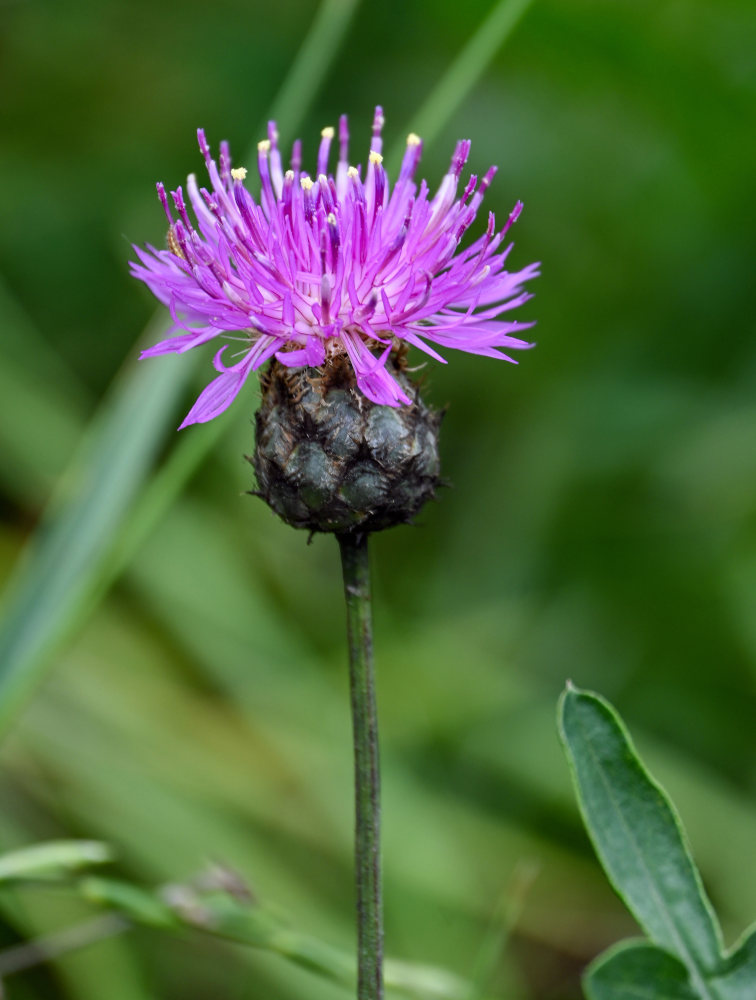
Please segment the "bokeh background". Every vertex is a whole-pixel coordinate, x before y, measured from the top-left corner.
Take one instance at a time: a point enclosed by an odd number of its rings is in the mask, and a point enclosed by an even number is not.
[[[471,169],[500,168],[489,202],[502,219],[517,197],[527,206],[515,232],[514,264],[543,261],[529,316],[538,320],[536,347],[517,368],[463,355],[426,368],[427,397],[448,410],[441,443],[449,487],[413,527],[374,540],[375,610],[384,771],[387,951],[394,957],[443,966],[478,983],[476,996],[512,1000],[578,1000],[580,969],[607,944],[637,931],[603,879],[579,820],[553,721],[557,698],[567,677],[614,700],[653,770],[676,800],[729,943],[756,917],[756,286],[753,269],[756,144],[756,9],[750,0],[535,0],[523,14],[458,103],[434,90],[477,27],[498,8],[488,0],[330,2],[330,21],[299,81],[280,91],[317,13],[310,1],[5,0],[0,7],[2,149],[0,153],[0,571],[8,583],[0,646],[0,709],[4,730],[0,783],[0,845],[4,850],[59,836],[103,838],[119,853],[117,872],[147,886],[188,878],[212,858],[230,865],[292,926],[346,949],[352,948],[351,767],[342,599],[335,543],[293,532],[249,495],[254,386],[214,425],[173,432],[210,370],[210,354],[135,363],[139,339],[156,337],[155,302],[127,273],[131,242],[163,241],[164,220],[153,183],[175,186],[201,165],[194,129],[203,124],[213,144],[226,137],[241,160],[277,100],[287,142],[295,125],[311,161],[321,127],[349,111],[355,152],[366,148],[373,104],[384,104],[389,150],[411,130],[430,130],[421,172],[438,183],[457,137],[472,138]],[[271,954],[191,936],[136,930],[6,981],[7,996],[21,1000],[326,999],[350,994]],[[35,889],[3,895],[0,949],[84,919],[92,909],[67,892]]]

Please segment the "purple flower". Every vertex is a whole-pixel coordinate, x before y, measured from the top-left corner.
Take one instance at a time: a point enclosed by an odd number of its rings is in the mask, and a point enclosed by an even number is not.
[[[323,128],[315,179],[301,170],[301,144],[294,143],[290,170],[283,171],[275,124],[270,122],[267,140],[258,143],[259,201],[245,187],[246,168],[232,169],[227,142],[221,144],[218,165],[213,159],[202,129],[197,134],[212,186],[208,191],[190,174],[185,191],[196,221],[191,219],[183,188],[173,191],[169,200],[161,183],[157,187],[169,224],[166,250],[134,248],[141,263],[132,262],[132,270],[170,310],[175,326],[170,337],[142,353],[141,358],[190,349],[217,337],[240,342],[242,349],[224,364],[225,344],[214,356],[218,376],[204,389],[180,427],[211,420],[231,404],[251,372],[273,356],[284,365],[318,367],[334,354],[348,354],[361,392],[375,403],[397,406],[412,402],[384,366],[390,352],[404,342],[443,362],[432,344],[514,362],[503,350],[533,346],[513,335],[533,325],[500,318],[532,297],[522,287],[539,272],[536,263],[511,273],[504,268],[512,244],[503,247],[504,236],[523,208],[519,201],[498,233],[490,212],[485,233],[463,250],[458,249],[497,170],[493,166],[480,181],[472,175],[458,198],[458,183],[471,146],[468,140],[458,142],[448,171],[433,198],[425,181],[413,182],[423,148],[420,138],[410,133],[398,178],[391,191],[381,157],[383,115],[376,109],[367,168],[349,166],[347,118],[339,122],[339,158],[335,175],[327,173],[334,128]]]

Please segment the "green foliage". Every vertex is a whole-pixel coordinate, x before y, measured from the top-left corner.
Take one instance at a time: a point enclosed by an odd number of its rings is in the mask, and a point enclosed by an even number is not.
[[[701,994],[692,989],[688,973],[684,964],[668,952],[648,943],[627,942],[612,950],[593,965],[586,978],[585,989],[589,1000],[698,1000]]]
[[[203,437],[186,438],[183,446],[176,449],[169,468],[144,495],[133,514],[131,510],[154,460],[188,373],[186,368],[152,365],[126,370],[121,384],[89,427],[85,442],[65,476],[47,517],[48,521],[8,591],[0,631],[0,732],[7,726],[39,682],[58,644],[71,633],[98,593],[110,583],[220,435],[219,421]],[[314,85],[323,77],[347,27],[358,0],[325,0],[272,111],[283,127],[298,127]],[[431,95],[433,128],[441,127],[455,108],[446,100],[436,100],[452,88],[461,101],[508,35],[527,5],[518,0],[501,0],[489,25],[472,39]],[[143,337],[146,344],[156,341],[166,321],[161,310]]]
[[[662,788],[647,773],[621,720],[611,706],[600,697],[569,685],[560,702],[560,731],[569,759],[583,817],[599,858],[612,884],[653,943],[626,943],[595,962],[586,974],[585,985],[588,1000],[656,1000],[743,1000],[756,994],[756,951],[753,936],[729,954],[724,953],[720,929],[690,854],[677,814]]]
[[[31,552],[9,588],[0,629],[0,730],[4,729],[34,689],[58,644],[70,634],[100,589],[106,587],[132,549],[166,505],[147,496],[124,528],[124,523],[152,465],[189,371],[180,367],[139,366],[134,372],[128,364],[121,383],[89,427],[82,448],[64,477],[48,513],[48,524],[31,546]],[[284,124],[297,126],[315,85],[321,80],[337,50],[358,0],[324,0],[318,17],[274,108]],[[167,497],[176,496],[188,473],[181,454],[173,462]],[[168,321],[161,310],[145,334],[145,343],[152,344]],[[213,437],[206,437],[200,450],[194,441],[186,448],[192,467],[201,459]]]
[[[51,654],[89,608],[100,586],[117,530],[153,464],[162,438],[156,431],[172,411],[186,375],[181,369],[157,369],[144,366],[127,376],[104,408],[103,417],[92,424],[80,451],[61,483],[46,520],[11,585],[3,606],[4,616],[0,632],[0,729],[5,730],[49,666]]]
[[[254,388],[220,422],[172,436],[211,358],[161,358],[144,377],[187,387],[151,431],[138,482],[89,525],[92,497],[79,489],[70,463],[93,413],[101,432],[137,364],[106,392],[124,358],[132,360],[155,303],[127,277],[128,243],[165,238],[153,182],[175,185],[202,166],[192,131],[203,124],[213,142],[227,136],[240,163],[274,102],[285,142],[300,132],[311,158],[322,126],[348,110],[356,144],[368,134],[373,103],[385,107],[387,146],[393,154],[451,66],[471,87],[454,114],[425,120],[438,137],[424,149],[423,174],[432,185],[442,176],[455,138],[472,138],[471,169],[501,168],[485,200],[501,219],[523,197],[512,261],[544,260],[530,315],[539,345],[514,369],[462,356],[424,369],[428,401],[449,408],[441,438],[443,473],[454,485],[423,515],[421,527],[375,539],[378,693],[383,735],[388,951],[477,981],[481,998],[577,1000],[580,968],[633,925],[589,857],[553,730],[553,701],[566,673],[605,691],[635,723],[653,771],[675,795],[729,943],[756,909],[756,867],[744,863],[756,842],[754,431],[756,374],[751,205],[756,130],[755,11],[752,0],[540,0],[530,6],[489,66],[482,57],[495,39],[478,28],[505,23],[505,8],[492,0],[314,4],[184,3],[161,0],[64,0],[2,6],[4,115],[0,231],[0,576],[7,580],[4,612],[25,577],[25,668],[15,674],[0,776],[0,844],[7,850],[50,839],[96,837],[117,847],[126,884],[151,885],[185,879],[212,856],[242,871],[265,908],[344,954],[353,954],[349,737],[338,559],[324,539],[309,547],[248,496]],[[213,937],[134,930],[4,982],[12,1000],[337,999],[350,991],[262,949],[235,946]],[[0,952],[91,918],[91,905],[54,888],[13,883],[0,894]],[[89,433],[90,455],[100,455],[100,496],[126,454],[108,456]],[[728,960],[728,983],[747,982],[752,942]],[[160,405],[145,394],[125,433]],[[65,469],[71,490],[40,514]],[[78,504],[76,533],[54,528]],[[60,548],[39,559],[55,529]],[[301,82],[280,87],[293,65]],[[47,611],[33,614],[37,585]],[[523,866],[539,875],[519,885]]]
[[[112,908],[136,923],[159,929],[176,931],[187,928],[274,953],[327,980],[355,988],[355,965],[353,957],[314,938],[294,931],[273,914],[249,899],[234,898],[233,892],[210,891],[198,892],[191,886],[168,886],[156,894],[130,883],[97,877],[89,877],[80,883],[79,890],[84,898],[93,903]],[[469,994],[469,984],[444,970],[388,959],[384,976],[389,994],[427,1000],[464,1000]]]
[[[112,860],[112,853],[107,844],[94,841],[61,841],[40,844],[10,852],[0,856],[0,883],[30,878],[55,877],[94,864],[101,864]]]

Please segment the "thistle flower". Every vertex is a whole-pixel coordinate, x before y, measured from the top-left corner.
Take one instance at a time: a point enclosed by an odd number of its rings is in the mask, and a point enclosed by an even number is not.
[[[338,133],[339,156],[335,176],[327,171],[335,130],[323,128],[315,177],[301,170],[301,143],[294,144],[289,171],[283,171],[275,123],[269,123],[268,138],[258,144],[259,200],[255,200],[245,186],[246,168],[232,168],[228,145],[222,142],[217,165],[202,130],[197,132],[212,188],[199,187],[193,175],[169,197],[161,183],[157,190],[168,220],[167,250],[134,248],[141,263],[132,263],[132,270],[170,310],[174,323],[173,335],[142,353],[141,358],[189,350],[215,338],[242,342],[240,352],[224,360],[228,342],[214,355],[217,376],[201,393],[180,427],[211,420],[230,406],[250,373],[272,358],[289,369],[320,369],[349,360],[359,392],[371,403],[399,408],[412,405],[411,388],[388,360],[407,344],[444,363],[435,346],[514,361],[505,351],[533,346],[515,335],[533,325],[501,318],[530,298],[523,285],[538,274],[536,263],[514,272],[504,270],[511,245],[504,247],[504,237],[523,209],[519,201],[498,233],[493,213],[489,213],[485,232],[464,249],[458,249],[496,172],[493,166],[480,181],[472,174],[458,198],[458,184],[471,147],[469,140],[458,141],[447,172],[433,198],[425,181],[414,183],[423,143],[411,133],[396,183],[391,190],[382,159],[382,109],[375,111],[367,168],[349,166],[347,118],[341,116]]]

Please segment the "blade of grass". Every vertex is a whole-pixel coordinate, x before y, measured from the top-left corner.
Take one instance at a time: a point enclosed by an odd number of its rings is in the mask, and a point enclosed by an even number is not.
[[[107,844],[98,841],[68,840],[46,842],[3,854],[0,858],[0,882],[54,876],[94,864],[102,864],[111,861],[113,856]]]
[[[129,365],[115,392],[107,400],[86,435],[84,443],[64,481],[64,492],[54,499],[41,532],[36,534],[30,551],[16,573],[4,604],[5,616],[0,626],[0,733],[4,732],[43,678],[55,649],[69,636],[102,592],[121,560],[110,558],[117,535],[154,462],[175,410],[175,405],[192,371],[191,365],[153,364],[132,369]],[[272,109],[289,127],[296,127],[332,64],[358,0],[323,0],[309,34]],[[170,496],[156,506],[150,496],[145,507],[155,515],[164,511],[220,434],[224,425],[217,421],[203,434],[185,438],[185,452],[174,451]],[[149,523],[138,515],[136,539],[142,538]],[[148,340],[154,343],[156,330],[150,329]],[[165,326],[161,310],[159,325]]]
[[[521,861],[516,865],[509,883],[498,902],[488,928],[482,939],[474,964],[471,978],[470,991],[466,1000],[483,1000],[494,993],[493,985],[495,976],[500,967],[512,934],[518,922],[524,906],[526,896],[539,870],[538,866],[535,862]]]
[[[73,452],[85,420],[88,406],[88,391],[37,329],[0,275],[0,429],[0,452],[4,456],[0,468],[0,477],[9,494],[22,503],[35,506],[45,501],[54,482]]]
[[[291,134],[299,128],[331,66],[333,57],[340,48],[360,0],[324,0],[320,7],[288,75],[274,101],[268,118],[276,121],[282,133]],[[257,148],[255,143],[250,148],[249,160],[256,160]]]
[[[419,110],[412,118],[411,130],[421,135],[426,143],[431,143],[452,117],[481,77],[531,4],[533,0],[500,0],[459,53]],[[396,166],[404,151],[404,146],[393,148],[390,163]]]
[[[242,944],[272,952],[305,969],[330,980],[351,987],[355,981],[354,962],[352,956],[310,935],[301,933],[282,924],[278,918],[258,904],[241,903],[218,893],[206,895],[197,894],[188,886],[173,887],[175,906],[166,901],[169,890],[156,895],[133,884],[91,876],[79,883],[79,890],[84,898],[101,906],[111,907],[132,921],[166,929],[191,928]],[[436,1000],[464,1000],[470,990],[468,983],[444,969],[405,962],[388,961],[386,967],[386,985],[388,990],[404,996]]]
[[[121,933],[129,927],[128,923],[116,914],[105,914],[87,922],[49,934],[10,948],[0,951],[0,973],[3,977],[27,970],[44,963],[52,961],[72,951],[88,947],[112,935]]]
[[[39,376],[29,365],[28,360],[23,364],[4,356],[0,362],[0,452],[3,458],[0,468],[0,478],[9,495],[23,505],[32,506],[41,505],[49,494],[55,480],[74,451],[84,422],[84,411],[53,383]]]
[[[0,626],[0,732],[5,729],[44,675],[53,650],[70,632],[91,603],[103,556],[155,460],[190,369],[186,366],[144,365],[133,372],[129,365],[88,429],[73,462],[61,481],[44,519],[10,583],[4,603],[4,618]]]
[[[0,326],[3,336],[0,345],[3,361],[10,360],[30,367],[33,361],[33,375],[67,397],[72,406],[87,400],[87,389],[77,375],[37,328],[32,320],[17,300],[4,277],[0,274]]]

